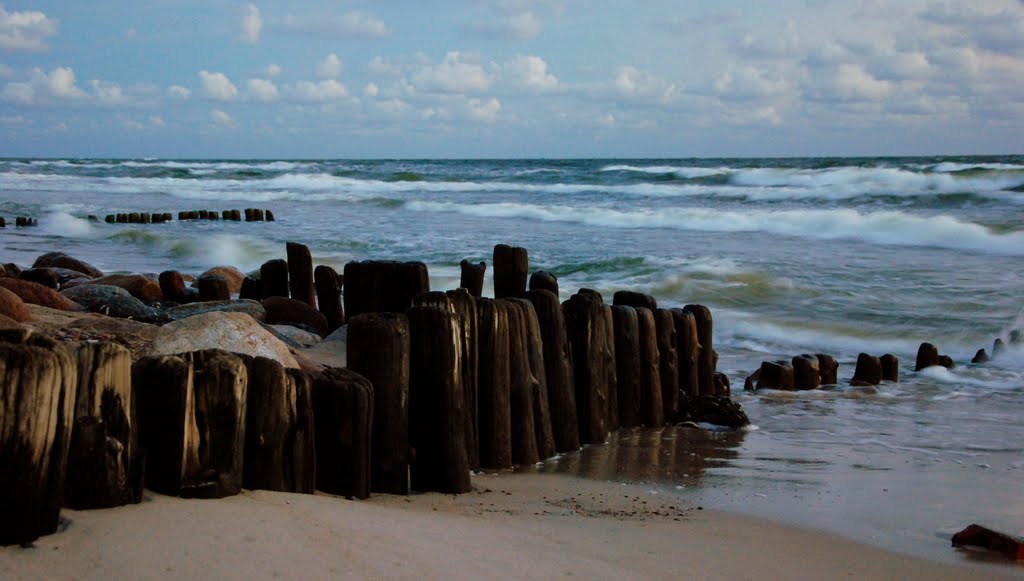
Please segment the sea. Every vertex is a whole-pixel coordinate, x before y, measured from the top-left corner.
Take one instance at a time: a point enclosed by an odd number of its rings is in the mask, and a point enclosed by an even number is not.
[[[28,267],[41,252],[60,250],[107,270],[157,273],[170,268],[193,274],[222,263],[248,271],[284,254],[286,241],[308,244],[316,262],[341,270],[348,261],[374,258],[425,261],[435,290],[458,287],[461,259],[490,262],[495,243],[527,247],[531,266],[557,274],[563,300],[582,287],[599,290],[607,299],[622,289],[648,292],[665,308],[699,302],[712,309],[719,365],[754,425],[744,430],[678,428],[623,430],[608,443],[547,461],[534,470],[577,474],[639,486],[651,494],[674,495],[699,506],[741,512],[832,532],[895,550],[950,561],[980,558],[949,547],[950,534],[974,522],[1024,536],[1024,346],[1011,345],[990,363],[971,364],[972,356],[1024,325],[1024,155],[902,158],[478,160],[300,160],[0,159],[0,212],[9,225],[0,231],[0,260]],[[764,361],[803,353],[831,353],[840,361],[840,385],[799,393],[743,390],[744,379]],[[110,213],[242,209],[271,209],[275,222],[176,221],[147,225],[107,224],[102,219]],[[900,381],[869,389],[847,386],[860,352],[897,355],[901,363]],[[913,370],[918,345],[930,341],[956,361],[956,367]],[[38,227],[13,228],[14,216],[35,216]],[[998,571],[1024,575],[1024,567],[994,564]]]

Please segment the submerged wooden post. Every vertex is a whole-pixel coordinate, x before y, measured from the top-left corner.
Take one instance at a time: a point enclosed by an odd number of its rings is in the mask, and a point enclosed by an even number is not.
[[[465,446],[465,397],[463,393],[460,374],[461,343],[454,313],[436,307],[411,307],[407,313],[410,330],[410,442],[415,450],[415,457],[411,467],[412,487],[418,490],[451,493],[462,493],[471,491],[470,469]]]
[[[866,353],[860,353],[858,357],[854,374],[850,382],[851,385],[880,385],[882,378],[882,370],[881,363],[878,357],[872,356]]]
[[[353,318],[349,323],[347,347],[347,363],[349,368],[365,377],[372,383],[374,392],[372,449],[371,456],[371,490],[391,494],[409,494],[409,422],[410,340],[408,320],[404,314],[392,313],[367,313]]]
[[[895,355],[889,354],[885,354],[881,356],[880,361],[883,381],[899,382],[899,360]]]
[[[811,390],[818,389],[821,384],[821,371],[818,357],[807,354],[792,357],[793,379],[793,387],[797,390]]]

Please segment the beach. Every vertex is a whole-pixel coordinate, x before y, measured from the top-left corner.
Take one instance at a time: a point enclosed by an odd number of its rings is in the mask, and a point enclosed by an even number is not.
[[[32,549],[9,547],[0,550],[0,566],[6,579],[70,578],[83,579],[273,579],[472,579],[577,578],[600,579],[814,579],[848,577],[862,579],[981,579],[1020,574],[1020,570],[944,564],[890,552],[824,533],[667,501],[638,487],[566,477],[521,474],[475,475],[473,492],[463,495],[415,494],[410,497],[378,495],[362,503],[336,497],[251,491],[235,497],[214,501],[185,500],[148,493],[141,505],[94,511],[66,511],[68,530],[40,539]]]

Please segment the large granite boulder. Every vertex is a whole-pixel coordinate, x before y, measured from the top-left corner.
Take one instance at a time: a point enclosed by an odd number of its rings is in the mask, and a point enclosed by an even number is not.
[[[148,355],[167,355],[183,353],[206,349],[220,349],[230,352],[272,359],[289,368],[299,368],[298,364],[286,345],[266,330],[248,314],[224,312],[210,312],[189,317],[166,324],[160,330],[150,347]]]
[[[32,281],[10,278],[0,278],[0,286],[9,290],[20,297],[26,303],[35,304],[55,309],[69,311],[82,311],[82,305],[50,288]]]
[[[63,268],[83,273],[91,278],[96,278],[104,275],[100,270],[90,264],[60,252],[51,252],[39,256],[33,264],[32,268],[39,268],[48,267]]]
[[[238,300],[210,301],[190,303],[167,309],[168,316],[173,320],[179,320],[201,314],[213,312],[232,312],[248,314],[257,321],[265,322],[268,314],[260,302],[249,299],[240,299]]]
[[[128,318],[148,323],[161,324],[171,320],[163,310],[148,306],[125,290],[115,286],[88,284],[78,286],[61,291],[62,295],[84,306],[87,310],[119,318]]]
[[[207,270],[198,276],[197,280],[207,276],[218,276],[222,277],[227,281],[229,292],[238,294],[241,291],[242,283],[246,275],[235,267],[229,266],[216,266]]]
[[[6,288],[0,287],[0,314],[18,322],[24,322],[31,319],[31,314],[22,299],[14,293]]]
[[[112,274],[94,278],[90,284],[115,286],[123,289],[127,291],[133,296],[143,302],[149,304],[163,300],[163,294],[158,282],[140,274]]]

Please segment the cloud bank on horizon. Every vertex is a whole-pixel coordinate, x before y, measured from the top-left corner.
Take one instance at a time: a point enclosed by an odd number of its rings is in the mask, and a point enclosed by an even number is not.
[[[577,0],[310,1],[297,3],[97,0],[89,3],[0,1],[0,156],[159,157],[657,157],[872,155],[964,153],[1024,153],[1024,0],[805,0],[704,2]]]

